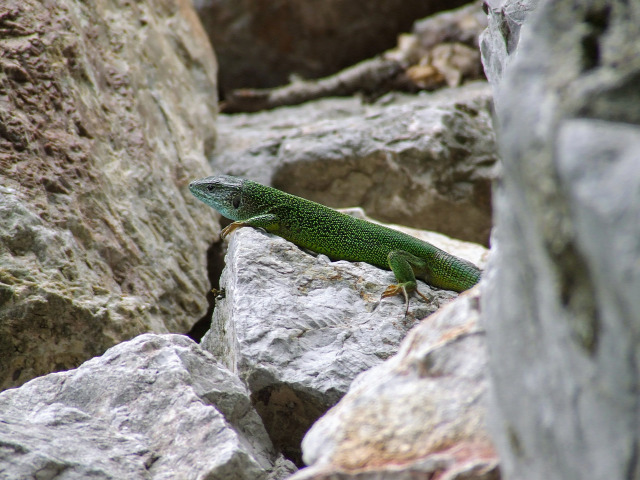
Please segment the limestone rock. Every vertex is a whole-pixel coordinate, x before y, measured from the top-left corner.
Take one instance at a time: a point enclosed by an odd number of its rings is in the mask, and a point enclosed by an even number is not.
[[[640,109],[640,13],[636,2],[572,1],[544,1],[523,25],[517,51],[496,88],[504,177],[496,194],[496,249],[487,274],[482,309],[488,337],[492,383],[492,427],[506,477],[511,480],[564,479],[640,479],[640,425],[638,421],[640,318],[640,195]],[[521,2],[511,2],[516,9]]]
[[[35,376],[72,367],[141,332],[184,332],[206,311],[206,249],[218,226],[211,211],[190,197],[187,182],[208,173],[205,159],[215,141],[216,89],[216,65],[210,46],[192,8],[186,0],[93,2],[9,0],[0,5],[0,67],[3,79],[0,93],[0,389],[21,384]]]
[[[479,325],[479,293],[478,287],[466,292],[415,327],[403,341],[397,355],[357,377],[345,397],[313,426],[302,443],[305,461],[310,467],[293,476],[291,480],[350,479],[409,479],[416,478],[469,479],[498,480],[497,457],[485,425],[486,375],[486,356],[485,333]]]
[[[480,36],[480,47],[485,74],[493,86],[497,85],[501,78],[504,70],[516,48],[520,37],[520,30],[529,13],[537,7],[539,0],[484,0],[484,8],[488,16],[488,27]]]
[[[325,256],[314,257],[281,238],[249,228],[243,228],[234,233],[229,248],[221,281],[226,295],[216,303],[211,329],[203,339],[202,346],[246,381],[255,404],[275,445],[289,458],[299,459],[299,443],[310,424],[342,397],[357,374],[381,363],[395,353],[401,340],[417,320],[425,317],[456,296],[454,292],[433,289],[419,281],[420,292],[434,297],[430,305],[417,298],[411,298],[409,314],[405,319],[404,299],[397,297],[380,301],[380,295],[395,279],[392,273],[367,264],[342,261],[332,262]],[[481,266],[486,250],[478,245],[470,245],[438,235],[425,233],[422,238]]]
[[[487,245],[491,224],[491,183],[494,177],[497,154],[490,113],[491,93],[487,83],[476,82],[460,87],[418,96],[392,95],[372,105],[365,105],[355,99],[327,99],[256,114],[221,115],[219,122],[220,140],[211,166],[216,171],[246,177],[332,207],[362,206],[373,218],[436,231],[458,238]]]
[[[434,0],[427,2],[416,0],[379,0],[356,4],[348,0],[309,3],[292,0],[272,0],[268,2],[253,0],[194,0],[194,4],[213,43],[220,61],[220,83],[223,91],[246,87],[272,87],[287,83],[292,74],[310,78],[322,77],[380,53],[394,46],[398,34],[409,30],[413,21],[439,11],[465,4],[465,0],[444,1]]]
[[[52,374],[35,379],[19,388],[5,391],[0,396],[0,472],[11,478],[56,478],[64,471],[64,479],[167,479],[171,478],[218,479],[266,479],[275,459],[273,448],[258,416],[251,405],[248,392],[242,382],[185,336],[146,334],[112,348],[101,357],[90,360],[75,370]]]

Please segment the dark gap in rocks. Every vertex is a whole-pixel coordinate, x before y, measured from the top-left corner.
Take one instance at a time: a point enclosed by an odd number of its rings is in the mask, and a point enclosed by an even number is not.
[[[223,242],[220,238],[220,240],[212,244],[207,251],[207,271],[208,277],[211,287],[207,293],[208,308],[205,314],[195,323],[187,334],[190,338],[199,343],[202,338],[210,328],[212,316],[215,307],[216,295],[212,290],[218,290],[220,287],[220,276],[225,265],[224,261],[225,253],[223,246]]]
[[[290,386],[283,384],[267,386],[251,395],[252,403],[260,416],[275,448],[299,468],[303,468],[305,465],[302,459],[301,443],[304,436],[315,421],[329,409],[331,405],[322,404],[317,399],[306,393],[292,389]]]
[[[597,347],[601,327],[600,316],[595,298],[595,288],[592,281],[593,275],[586,260],[574,242],[566,242],[564,246],[558,251],[549,248],[551,258],[556,262],[559,285],[560,301],[563,307],[570,312],[570,327],[577,342],[588,354],[593,355]]]
[[[600,38],[607,29],[609,25],[611,7],[607,5],[602,8],[588,10],[585,16],[585,22],[590,28],[588,33],[581,39],[582,53],[582,57],[583,71],[591,70],[599,65],[601,60],[600,42]]]

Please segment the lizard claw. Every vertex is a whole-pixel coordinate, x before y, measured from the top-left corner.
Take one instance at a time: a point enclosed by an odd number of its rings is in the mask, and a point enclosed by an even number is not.
[[[415,293],[416,293],[426,301],[424,302],[431,303],[432,299],[434,298],[430,298],[421,293],[417,288],[415,291]]]
[[[404,295],[406,305],[405,316],[408,312],[409,306],[409,301],[408,294],[404,285],[397,285],[393,284],[388,286],[386,290],[382,293],[381,298],[385,298],[397,295],[401,293]]]
[[[388,286],[384,292],[382,293],[381,298],[385,298],[397,295],[401,292],[402,288],[401,286],[392,284]]]
[[[408,293],[405,286],[401,284],[393,284],[388,286],[381,296],[381,299],[393,296],[398,295],[402,293],[405,299],[406,305],[405,316],[408,312],[409,306],[409,300]],[[421,297],[428,303],[431,303],[432,299],[429,298],[423,294],[416,288],[413,292],[417,293]]]
[[[234,222],[225,227],[221,232],[221,238],[224,239],[234,231],[239,228],[243,226],[245,226],[245,224],[241,222]]]

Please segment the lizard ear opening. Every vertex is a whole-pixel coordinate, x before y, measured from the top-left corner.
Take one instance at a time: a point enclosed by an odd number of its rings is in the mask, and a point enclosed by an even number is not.
[[[232,200],[232,204],[235,209],[239,208],[241,201],[241,195],[237,194],[239,195],[235,195]]]

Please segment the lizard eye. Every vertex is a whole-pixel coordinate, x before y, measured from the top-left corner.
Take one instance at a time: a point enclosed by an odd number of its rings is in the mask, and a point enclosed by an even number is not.
[[[215,187],[213,186],[215,185],[210,184],[208,185],[206,186],[208,187],[206,187],[209,192],[213,192]]]
[[[239,195],[237,195],[233,197],[232,202],[233,208],[237,209],[240,205],[241,201],[241,196]]]

